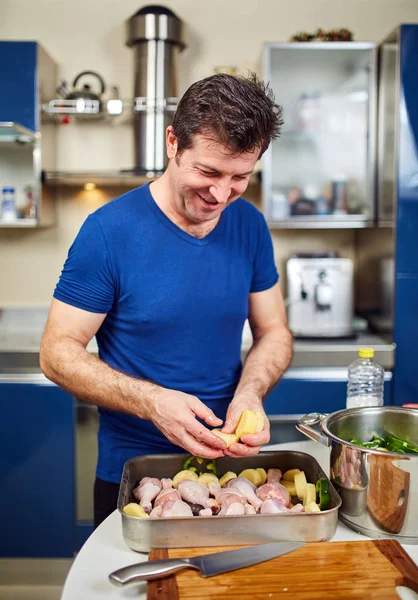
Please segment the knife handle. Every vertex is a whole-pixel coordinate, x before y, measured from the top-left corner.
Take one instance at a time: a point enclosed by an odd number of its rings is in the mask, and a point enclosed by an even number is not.
[[[188,558],[182,559],[167,559],[146,561],[141,563],[137,563],[120,569],[115,571],[109,575],[109,580],[114,584],[119,587],[145,580],[150,580],[157,579],[168,576],[175,572],[189,567],[199,569]]]

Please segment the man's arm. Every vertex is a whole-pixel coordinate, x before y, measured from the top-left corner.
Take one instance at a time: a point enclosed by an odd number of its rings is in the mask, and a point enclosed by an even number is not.
[[[162,387],[154,383],[129,376],[118,371],[87,351],[87,346],[102,324],[107,315],[92,313],[53,299],[40,349],[40,367],[47,377],[79,398],[105,408],[130,414],[152,421],[169,440],[195,455],[211,458],[222,457],[225,443],[198,422],[196,417],[201,418],[212,426],[219,426],[222,422],[213,412],[196,397]]]
[[[292,336],[288,328],[286,312],[282,295],[278,283],[268,290],[250,294],[249,303],[249,321],[253,336],[253,343],[247,356],[241,377],[228,411],[226,422],[223,431],[228,432],[233,432],[237,426],[241,413],[246,409],[264,412],[262,406],[263,400],[284,373],[290,363],[292,356]],[[242,443],[231,446],[226,453],[232,456],[243,456],[258,453],[260,446],[269,442],[270,437],[268,420],[266,417],[263,432],[249,436],[243,436]]]

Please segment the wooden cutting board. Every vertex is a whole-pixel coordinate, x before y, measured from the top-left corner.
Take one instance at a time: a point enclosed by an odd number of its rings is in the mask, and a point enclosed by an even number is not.
[[[393,540],[369,540],[352,542],[326,542],[310,543],[293,552],[260,564],[208,578],[202,577],[197,570],[186,569],[173,576],[149,582],[147,586],[147,600],[279,600],[400,600],[394,588],[401,585],[408,587],[418,592],[418,568],[399,543]],[[149,559],[189,557],[238,548],[235,546],[185,549],[151,550]]]

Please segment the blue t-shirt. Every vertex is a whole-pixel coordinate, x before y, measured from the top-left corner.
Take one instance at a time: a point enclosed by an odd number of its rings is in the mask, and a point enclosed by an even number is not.
[[[249,293],[270,289],[278,280],[270,235],[263,215],[248,202],[240,198],[225,209],[216,227],[203,239],[195,238],[178,227],[161,211],[150,193],[149,184],[129,192],[102,207],[88,217],[71,247],[54,295],[56,299],[84,310],[107,315],[96,335],[100,358],[112,367],[124,373],[151,381],[167,388],[195,395],[212,409],[223,420],[242,371],[240,351],[243,326],[248,313]],[[98,477],[107,481],[119,483],[124,463],[135,455],[178,452],[183,450],[173,444],[149,421],[115,411],[100,409]]]

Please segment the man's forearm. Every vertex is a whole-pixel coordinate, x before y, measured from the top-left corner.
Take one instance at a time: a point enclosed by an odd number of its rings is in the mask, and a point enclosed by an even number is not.
[[[162,392],[164,388],[150,382],[134,378],[117,371],[89,352],[79,342],[66,340],[65,342],[57,342],[53,344],[46,342],[41,346],[41,368],[48,378],[70,392],[74,396],[104,408],[131,414],[144,418],[148,418],[149,407],[156,395]]]
[[[270,331],[254,341],[246,358],[240,380],[236,390],[235,394],[249,392],[255,394],[262,400],[271,390],[283,374],[291,362],[293,350],[293,342],[291,333],[287,327],[280,327]]]

